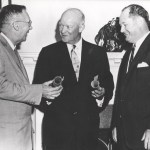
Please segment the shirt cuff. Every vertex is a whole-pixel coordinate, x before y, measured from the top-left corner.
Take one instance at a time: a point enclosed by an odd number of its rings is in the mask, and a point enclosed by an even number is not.
[[[102,107],[104,100],[104,98],[101,100],[96,99],[96,102],[98,107]]]

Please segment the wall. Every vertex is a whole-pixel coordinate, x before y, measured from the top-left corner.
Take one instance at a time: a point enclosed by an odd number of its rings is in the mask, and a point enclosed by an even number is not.
[[[95,44],[94,39],[94,38],[98,32],[101,27],[114,17],[116,17],[120,15],[120,13],[121,9],[129,4],[134,3],[140,4],[145,7],[149,12],[150,8],[150,1],[146,0],[114,0],[12,0],[12,3],[17,4],[21,4],[26,5],[27,9],[32,21],[33,28],[28,35],[27,41],[22,44],[22,52],[39,52],[44,45],[50,44],[56,41],[55,37],[55,33],[56,25],[63,11],[71,7],[76,7],[82,10],[84,13],[86,17],[86,27],[83,33],[83,37],[87,40]],[[5,1],[7,0],[2,0]]]
[[[56,42],[55,35],[55,31],[57,23],[63,11],[71,7],[76,7],[80,9],[84,12],[86,19],[86,27],[83,33],[83,38],[90,42],[95,43],[94,39],[100,28],[110,20],[115,17],[119,16],[122,9],[123,8],[128,5],[134,3],[142,5],[146,9],[150,12],[150,1],[146,0],[90,0],[12,0],[12,4],[20,4],[25,5],[30,16],[32,21],[33,30],[31,30],[29,34],[26,42],[22,43],[20,53],[24,63],[27,69],[28,75],[29,73],[30,82],[32,82],[33,74],[38,54],[43,46]],[[33,116],[34,123],[34,127],[36,131],[35,138],[36,142],[35,146],[37,150],[41,150],[41,122],[43,114],[37,111]],[[113,73],[115,84],[117,78],[118,68],[120,64],[123,53],[108,53],[109,61],[112,73]],[[3,0],[3,5],[5,5],[6,0]],[[113,104],[113,98],[110,103]]]

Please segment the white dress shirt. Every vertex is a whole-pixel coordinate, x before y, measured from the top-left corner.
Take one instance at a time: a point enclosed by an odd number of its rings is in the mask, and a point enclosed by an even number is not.
[[[150,31],[148,32],[141,38],[137,41],[135,45],[134,56],[134,58],[137,53],[139,48],[143,42],[150,32]]]

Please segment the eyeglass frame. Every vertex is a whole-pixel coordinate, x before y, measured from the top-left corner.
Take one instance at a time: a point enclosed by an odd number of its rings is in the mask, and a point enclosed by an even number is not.
[[[30,28],[32,24],[32,21],[30,20],[28,21],[13,21],[16,22],[20,22],[27,23]]]
[[[5,22],[2,24],[13,24],[15,22],[20,22],[27,23],[29,27],[33,26],[32,25],[32,21],[30,19],[28,22],[26,21],[21,21],[17,20],[19,21],[14,21],[11,23]]]

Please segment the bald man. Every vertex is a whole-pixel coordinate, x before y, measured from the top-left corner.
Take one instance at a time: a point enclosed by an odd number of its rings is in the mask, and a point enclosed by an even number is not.
[[[99,114],[107,105],[110,99],[112,98],[114,85],[112,75],[110,72],[108,60],[106,53],[106,50],[95,45],[85,41],[81,36],[82,31],[84,30],[85,24],[85,19],[84,15],[80,9],[72,8],[65,11],[62,15],[60,19],[59,25],[59,29],[62,40],[56,43],[47,46],[42,49],[39,55],[36,66],[34,79],[34,83],[42,83],[45,81],[50,80],[57,76],[61,76],[63,78],[62,87],[63,85],[63,90],[59,97],[50,105],[46,103],[42,103],[40,108],[44,112],[43,125],[43,150],[94,150],[98,149],[98,136],[100,117],[99,119]],[[100,85],[96,88],[92,88],[94,82],[92,82],[93,80]],[[99,106],[99,104],[103,101],[102,107]]]

